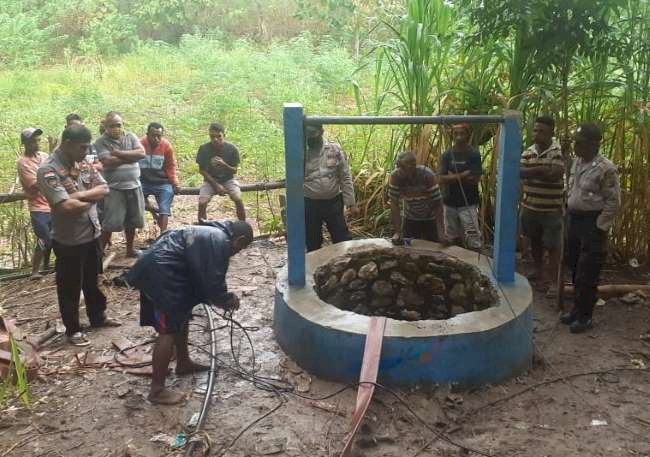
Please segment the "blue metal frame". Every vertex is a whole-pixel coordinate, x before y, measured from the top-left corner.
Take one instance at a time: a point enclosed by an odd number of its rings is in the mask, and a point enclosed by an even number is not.
[[[517,217],[517,208],[519,193],[520,158],[522,149],[521,125],[521,118],[519,112],[509,111],[504,114],[504,123],[499,139],[499,154],[497,166],[497,186],[494,243],[494,268],[496,280],[503,283],[512,283],[515,279],[515,258],[518,222]]]
[[[515,254],[517,227],[517,212],[519,177],[519,162],[522,149],[520,119],[519,112],[510,111],[501,116],[490,115],[412,116],[304,116],[302,105],[295,103],[286,103],[284,107],[287,213],[287,232],[289,285],[295,287],[303,287],[305,283],[305,230],[304,207],[304,125],[358,125],[435,124],[448,125],[459,122],[474,123],[503,123],[499,144],[494,255],[495,265],[495,278],[498,282],[509,283],[513,282],[515,277]]]
[[[305,284],[305,235],[304,192],[303,186],[304,180],[304,122],[303,107],[299,104],[292,104],[286,103],[284,108],[285,163],[286,177],[286,205],[288,264],[288,281],[290,286],[302,288]]]

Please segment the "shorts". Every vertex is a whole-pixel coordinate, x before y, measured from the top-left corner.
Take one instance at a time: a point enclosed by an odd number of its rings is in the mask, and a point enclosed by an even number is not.
[[[142,183],[142,189],[144,200],[150,195],[155,197],[159,210],[159,215],[164,215],[171,216],[171,208],[174,198],[174,194],[172,185],[168,183],[160,184],[148,184]]]
[[[535,211],[528,208],[523,208],[521,216],[521,226],[523,235],[530,239],[533,244],[541,243],[542,247],[550,250],[556,250],[560,248],[562,232],[562,216],[561,211]]]
[[[104,203],[102,221],[102,230],[108,232],[120,232],[126,229],[142,228],[144,225],[144,199],[142,190],[139,186],[138,188],[125,190],[111,189],[108,195],[104,196]]]
[[[180,315],[167,313],[157,308],[155,304],[145,293],[140,292],[140,326],[152,326],[159,334],[173,334],[182,333],[191,318],[191,314],[185,318]]]
[[[445,223],[445,229],[446,235],[451,241],[461,239],[465,247],[477,250],[482,248],[482,238],[479,225],[478,216],[478,210],[476,205],[461,207],[453,207],[444,205]]]
[[[225,188],[226,192],[233,201],[241,200],[241,192],[239,183],[235,179],[231,179],[227,181],[220,184]],[[205,181],[199,189],[199,203],[208,203],[212,198],[216,194],[211,184]]]
[[[51,243],[51,214],[46,212],[32,211],[30,214],[30,218],[33,231],[37,239],[38,247],[42,250],[50,247]]]
[[[403,237],[438,242],[438,237],[436,221],[435,219],[423,220],[419,220],[403,219]]]

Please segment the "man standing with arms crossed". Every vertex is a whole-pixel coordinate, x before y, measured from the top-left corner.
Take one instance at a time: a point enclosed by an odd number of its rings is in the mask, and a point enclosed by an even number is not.
[[[568,227],[567,262],[573,273],[574,292],[574,304],[572,310],[561,317],[561,322],[570,326],[571,333],[582,333],[592,328],[592,319],[594,307],[597,300],[597,289],[601,270],[606,258],[607,233],[611,227],[621,205],[621,194],[618,173],[615,165],[599,153],[602,136],[600,128],[592,123],[582,123],[575,132],[574,145],[576,158],[571,169],[568,192]]]
[[[555,124],[552,118],[543,116],[536,119],[533,129],[533,144],[522,154],[520,175],[523,187],[521,226],[523,234],[529,241],[534,262],[534,271],[528,276],[528,280],[540,280],[551,284],[547,292],[547,297],[551,298],[556,295],[557,272],[560,260],[559,256],[562,233],[562,210],[564,194],[564,173],[565,163],[560,144],[553,137]],[[548,252],[548,267],[544,268],[544,250]]]
[[[106,131],[95,143],[97,154],[103,166],[104,176],[109,186],[110,190],[103,203],[102,228],[104,232],[103,239],[103,246],[107,245],[113,232],[125,231],[127,257],[138,257],[134,247],[134,241],[136,228],[142,228],[144,224],[144,200],[140,180],[140,168],[137,161],[145,158],[145,152],[137,137],[133,134],[124,130],[124,122],[122,116],[116,112],[109,112],[106,116],[104,123]]]
[[[91,132],[83,125],[72,125],[64,130],[60,145],[53,153],[39,168],[37,174],[38,187],[49,203],[52,211],[52,246],[56,255],[56,276],[57,294],[61,316],[66,329],[66,334],[70,344],[80,346],[89,345],[86,335],[82,333],[79,318],[79,308],[80,292],[83,291],[87,313],[91,327],[120,326],[118,322],[105,316],[106,298],[98,286],[98,277],[102,268],[102,258],[99,240],[101,230],[96,210],[96,202],[102,199],[110,191],[101,175],[84,159],[91,144]]]

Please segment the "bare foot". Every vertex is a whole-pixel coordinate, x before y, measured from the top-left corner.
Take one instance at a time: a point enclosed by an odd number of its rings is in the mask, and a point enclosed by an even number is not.
[[[185,395],[180,393],[176,392],[164,388],[156,391],[151,390],[147,398],[150,402],[158,404],[167,405],[173,405],[181,403],[185,400]]]
[[[209,370],[210,368],[209,366],[200,364],[191,361],[186,364],[181,364],[177,362],[176,369],[176,375],[182,375],[195,373]]]

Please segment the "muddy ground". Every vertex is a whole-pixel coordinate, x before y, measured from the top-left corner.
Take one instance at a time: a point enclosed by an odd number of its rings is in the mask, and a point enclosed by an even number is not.
[[[642,300],[630,305],[614,299],[597,308],[593,332],[573,336],[558,321],[553,302],[537,291],[534,299],[536,357],[530,371],[503,384],[457,393],[446,387],[403,390],[396,392],[429,427],[446,435],[448,442],[425,427],[391,392],[378,390],[356,441],[354,456],[395,457],[480,455],[461,447],[471,448],[493,456],[650,456],[650,370],[650,343],[639,336],[650,333],[650,303]],[[187,403],[174,407],[155,406],[145,401],[149,377],[121,372],[119,368],[95,368],[84,366],[95,361],[115,361],[116,348],[111,344],[125,338],[132,344],[141,344],[140,357],[146,359],[153,330],[139,327],[137,293],[105,284],[110,314],[122,320],[124,326],[90,332],[91,348],[72,348],[59,339],[44,347],[44,364],[37,379],[30,384],[31,406],[27,408],[15,402],[0,412],[0,456],[148,456],[183,455],[160,440],[178,435],[200,408],[205,376],[169,377],[171,385],[189,394]],[[234,373],[233,351],[244,368],[249,370],[252,356],[242,331],[234,331],[232,351],[229,327],[217,330],[219,367],[213,402],[201,437],[211,443],[210,455],[239,457],[272,455],[293,456],[331,456],[339,454],[352,417],[356,394],[353,388],[325,400],[313,401],[267,390]],[[262,240],[232,259],[228,277],[230,289],[240,294],[242,306],[234,318],[247,327],[254,346],[257,375],[285,380],[304,396],[324,397],[345,386],[312,378],[288,360],[273,339],[272,324],[274,277],[285,261],[285,244],[280,240]],[[37,282],[22,280],[0,284],[0,304],[26,334],[39,334],[58,317],[53,275]],[[198,308],[191,332],[195,357],[208,363],[204,318]],[[648,274],[609,266],[604,275],[619,282],[648,283]],[[194,197],[178,198],[174,227],[193,220]],[[119,240],[113,248],[119,255],[105,275],[107,281],[127,267]],[[248,425],[277,407],[270,415],[255,423],[236,439]],[[155,232],[151,229],[141,234],[140,243]],[[220,201],[212,204],[212,214],[218,213]]]

